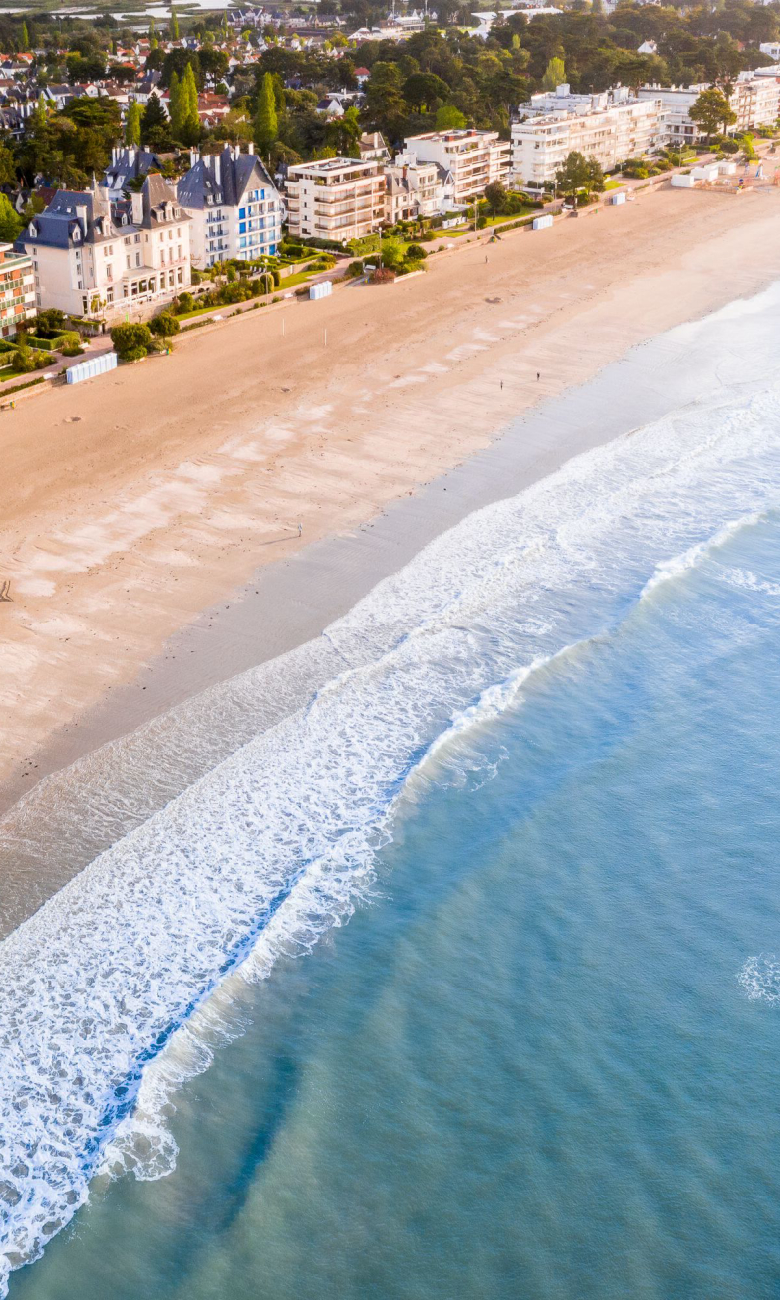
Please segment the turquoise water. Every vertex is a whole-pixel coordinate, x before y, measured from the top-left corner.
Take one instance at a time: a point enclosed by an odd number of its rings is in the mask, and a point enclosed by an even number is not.
[[[141,826],[127,833],[0,946],[0,1147],[3,1244],[12,1300],[299,1300],[463,1300],[774,1297],[780,1290],[780,1175],[775,1074],[780,1044],[779,836],[780,660],[780,387],[776,373],[744,376],[780,312],[779,293],[740,307],[741,352],[715,351],[721,386],[699,404],[580,459],[527,493],[468,518],[305,650],[314,685],[306,699]],[[248,709],[302,662],[298,657],[226,686]],[[723,316],[684,335],[699,348],[723,339]],[[213,700],[204,713],[212,731],[221,715]]]
[[[76,1234],[54,1241],[42,1263],[13,1281],[18,1297],[311,1297],[346,1300],[368,1297],[752,1297],[776,1295],[780,1273],[780,1177],[776,1080],[780,1008],[748,997],[738,978],[748,960],[778,944],[778,737],[780,733],[780,521],[773,515],[657,591],[608,636],[539,672],[523,703],[472,736],[461,754],[463,781],[436,769],[401,818],[393,844],[381,854],[375,901],[303,961],[277,963],[269,979],[244,995],[247,1031],[180,1093],[172,1128],[181,1150],[176,1173],[156,1183],[121,1182],[97,1197]]]

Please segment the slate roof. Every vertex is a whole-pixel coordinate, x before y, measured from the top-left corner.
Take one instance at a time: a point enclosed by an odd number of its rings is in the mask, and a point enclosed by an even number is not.
[[[226,146],[219,155],[219,180],[214,155],[200,156],[180,181],[177,190],[179,201],[185,208],[197,210],[218,204],[236,206],[247,189],[263,187],[276,188],[258,155],[238,153],[237,157],[230,147]]]

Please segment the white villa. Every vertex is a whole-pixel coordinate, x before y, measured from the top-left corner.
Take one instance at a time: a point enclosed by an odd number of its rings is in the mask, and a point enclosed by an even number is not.
[[[95,184],[88,191],[58,191],[45,211],[33,217],[18,241],[32,261],[38,306],[56,308],[75,316],[104,315],[110,319],[132,312],[136,316],[148,316],[190,284],[190,220],[165,180],[160,175],[148,175],[141,190],[131,194],[129,200],[113,205],[104,188]]]

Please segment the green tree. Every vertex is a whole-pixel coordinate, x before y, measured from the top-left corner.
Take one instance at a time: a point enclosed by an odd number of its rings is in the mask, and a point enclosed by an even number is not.
[[[267,71],[263,77],[260,88],[257,109],[254,126],[254,136],[255,144],[262,154],[267,155],[278,136],[278,120],[276,108],[273,76]]]
[[[143,143],[155,144],[161,139],[168,136],[168,120],[158,96],[152,92],[143,110],[141,120],[141,137]]]
[[[689,113],[691,120],[698,124],[705,133],[708,140],[720,130],[725,131],[727,127],[734,124],[737,120],[736,116],[723,92],[713,87],[702,92],[690,108]]]
[[[565,66],[563,58],[559,57],[553,57],[549,59],[542,81],[542,88],[546,91],[550,92],[555,90],[557,86],[565,83]]]
[[[171,75],[169,90],[169,112],[171,124],[171,133],[176,140],[180,138],[183,122],[180,81],[177,74],[174,70]]]
[[[23,21],[20,42],[20,46],[21,52],[28,52],[30,43],[29,40],[29,34],[26,21]]]
[[[178,17],[174,8],[172,7],[171,11],[170,30],[170,36],[173,41],[178,41],[180,38],[180,33]]]
[[[484,194],[489,208],[493,216],[498,215],[503,209],[507,199],[507,191],[503,184],[499,181],[489,183],[485,188]]]
[[[403,84],[403,94],[406,101],[420,112],[431,109],[433,105],[444,100],[449,94],[449,87],[442,78],[432,73],[417,72],[410,75]]]
[[[13,243],[21,232],[23,225],[22,219],[5,194],[0,193],[0,242]]]
[[[185,69],[180,88],[181,112],[182,123],[180,133],[181,142],[188,145],[195,144],[200,138],[201,132],[200,121],[198,113],[198,92],[192,65],[188,63]]]
[[[139,103],[134,101],[129,107],[125,124],[125,142],[128,146],[137,147],[141,145],[141,111]]]
[[[328,143],[333,146],[340,155],[350,157],[360,157],[359,142],[362,128],[360,124],[357,106],[351,105],[346,109],[341,118],[334,119],[327,127],[327,135]]]
[[[370,78],[365,88],[366,99],[365,106],[365,114],[368,125],[395,140],[401,136],[409,109],[402,92],[402,76],[398,63],[379,61],[373,65]]]
[[[465,127],[467,123],[466,117],[457,107],[452,104],[444,104],[437,109],[436,120],[436,126],[437,130],[446,130],[461,129]]]
[[[17,179],[15,162],[14,157],[10,149],[0,143],[0,185],[7,185],[11,186],[15,184]]]
[[[178,333],[181,328],[180,323],[170,311],[165,310],[151,320],[150,325],[151,331],[159,337],[165,338],[169,338]]]
[[[581,191],[588,193],[594,190],[603,190],[604,186],[603,171],[595,158],[587,158],[580,152],[572,151],[565,160],[562,166],[556,170],[556,186],[566,194],[574,196]]]
[[[112,341],[120,361],[128,362],[142,359],[153,348],[153,340],[151,332],[147,325],[126,323],[112,327],[111,332]]]

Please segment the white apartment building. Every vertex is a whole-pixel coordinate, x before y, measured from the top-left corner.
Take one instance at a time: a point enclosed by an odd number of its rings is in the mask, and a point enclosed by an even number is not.
[[[120,204],[111,204],[106,189],[95,184],[87,191],[58,191],[45,211],[33,217],[18,242],[32,260],[38,308],[56,308],[75,316],[105,316],[108,320],[132,312],[135,317],[148,316],[190,284],[189,220],[166,181],[159,175],[149,175],[141,188]]]
[[[760,76],[748,71],[740,74],[729,98],[730,105],[737,117],[737,122],[728,128],[730,134],[752,129],[757,126],[774,124],[780,112],[780,85],[774,77]],[[667,143],[677,146],[684,144],[694,144],[704,138],[704,132],[690,117],[690,109],[703,91],[709,89],[709,83],[667,87],[647,86],[636,91],[641,101],[660,100],[664,107],[666,119]]]
[[[512,124],[512,171],[515,181],[522,185],[538,188],[554,182],[556,172],[572,151],[597,160],[604,171],[614,170],[628,158],[656,152],[666,141],[666,112],[660,99],[637,100],[624,87],[597,95],[571,95],[567,85],[562,85],[553,93],[536,95],[519,110],[528,114]]]
[[[733,130],[738,133],[758,126],[775,125],[780,113],[780,85],[775,78],[757,76],[748,70],[739,74],[730,97],[730,104],[737,117]]]
[[[378,229],[385,219],[385,201],[386,183],[383,164],[379,159],[360,159],[338,157],[290,166],[287,177],[287,205],[289,234],[295,238],[313,237],[326,240],[344,242],[363,237]]]
[[[35,315],[36,309],[34,273],[31,258],[14,250],[10,243],[0,243],[0,334],[5,340],[14,338],[20,326]]]
[[[483,192],[487,184],[497,181],[506,182],[510,172],[510,143],[499,139],[498,132],[467,128],[440,132],[430,132],[405,139],[404,156],[419,163],[437,163],[444,173],[452,177],[452,201],[454,206],[465,205]]]
[[[280,241],[284,211],[281,197],[268,172],[250,144],[247,154],[242,154],[239,146],[226,144],[219,154],[201,156],[196,150],[190,153],[190,168],[177,185],[178,201],[191,219],[191,253],[193,265],[206,268],[229,258],[252,260],[262,255],[274,255]]]

